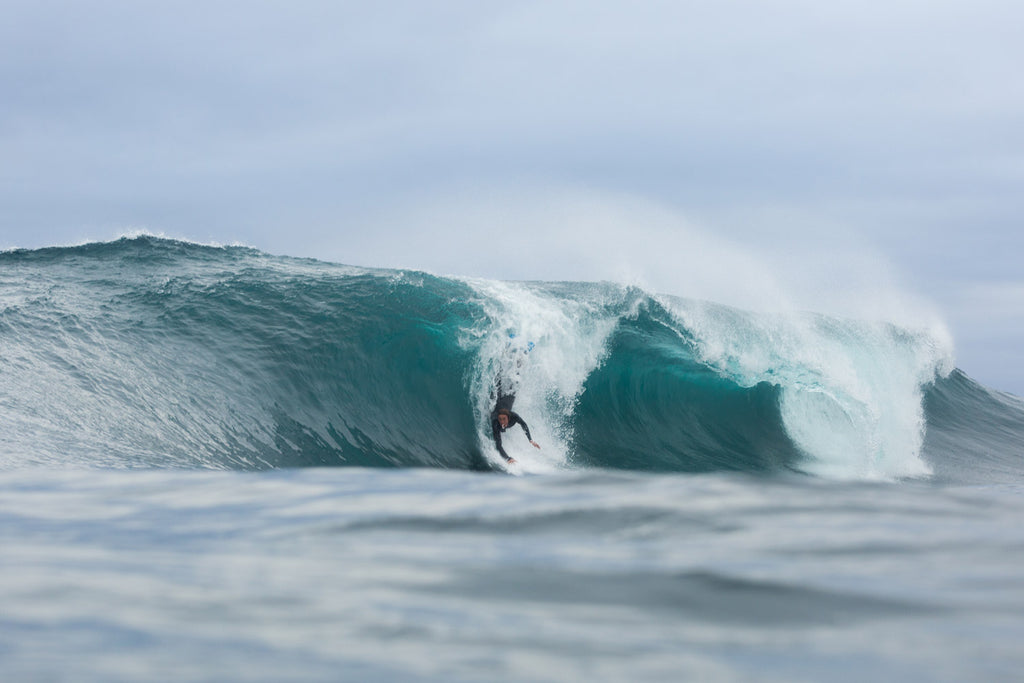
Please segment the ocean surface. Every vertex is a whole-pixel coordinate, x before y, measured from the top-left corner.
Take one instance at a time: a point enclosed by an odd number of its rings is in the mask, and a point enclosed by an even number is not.
[[[803,312],[758,313],[613,283],[507,282],[348,266],[138,235],[113,242],[0,252],[0,681],[864,681],[1024,681],[1024,400],[980,385],[957,368],[943,335],[924,329]],[[517,463],[507,466],[494,449],[489,417],[500,382],[541,448],[533,449],[517,426],[502,441]]]

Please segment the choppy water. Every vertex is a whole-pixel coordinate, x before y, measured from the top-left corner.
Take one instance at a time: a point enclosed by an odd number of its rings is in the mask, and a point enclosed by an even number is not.
[[[249,473],[188,471],[25,471],[0,474],[0,602],[0,667],[6,680],[551,680],[886,680],[919,681],[1016,680],[1024,658],[1020,643],[1024,610],[1024,507],[1019,486],[949,487],[926,484],[837,483],[803,478],[767,479],[731,474],[566,473],[516,478],[457,471],[319,468]]]

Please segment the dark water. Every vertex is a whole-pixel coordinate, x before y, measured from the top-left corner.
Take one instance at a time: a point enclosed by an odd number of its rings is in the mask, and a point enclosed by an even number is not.
[[[0,670],[3,680],[1002,680],[1019,679],[1024,606],[1022,503],[1024,403],[981,386],[956,369],[940,338],[926,330],[801,314],[757,314],[612,284],[496,282],[354,268],[142,237],[109,243],[0,254]],[[515,430],[504,441],[519,463],[508,477],[489,440],[488,417],[497,377],[517,391],[516,407],[543,448],[534,451]]]

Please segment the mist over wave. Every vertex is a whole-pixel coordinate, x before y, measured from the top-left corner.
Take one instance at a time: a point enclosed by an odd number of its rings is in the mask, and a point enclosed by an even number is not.
[[[510,282],[444,277],[411,271],[357,268],[265,254],[245,247],[214,247],[142,236],[73,247],[10,251],[0,254],[0,373],[0,461],[4,466],[234,468],[248,469],[320,465],[489,469],[502,466],[490,440],[489,419],[497,376],[517,386],[516,408],[544,448],[536,452],[513,430],[505,440],[522,473],[593,467],[659,471],[805,472],[830,478],[883,479],[937,475],[959,480],[978,470],[967,459],[987,461],[993,473],[1018,472],[1024,410],[1016,400],[989,391],[953,369],[949,349],[927,331],[813,314],[764,314],[607,283]]]

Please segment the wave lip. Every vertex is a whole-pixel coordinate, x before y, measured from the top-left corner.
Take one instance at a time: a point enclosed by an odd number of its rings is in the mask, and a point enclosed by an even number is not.
[[[804,456],[803,469],[823,477],[849,479],[888,479],[929,475],[929,467],[920,455],[925,426],[922,400],[925,388],[952,369],[952,354],[944,337],[929,330],[911,330],[888,323],[838,319],[816,314],[753,314],[724,307],[693,304],[676,306],[675,311],[697,338],[697,355],[709,366],[745,387],[765,381],[778,387],[780,415],[786,432]]]

